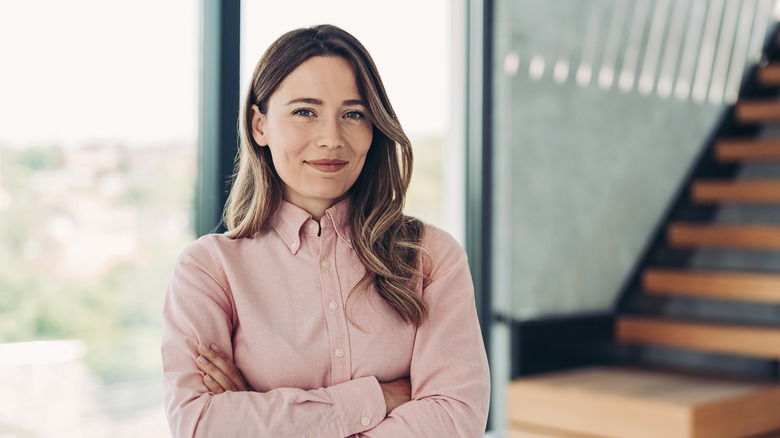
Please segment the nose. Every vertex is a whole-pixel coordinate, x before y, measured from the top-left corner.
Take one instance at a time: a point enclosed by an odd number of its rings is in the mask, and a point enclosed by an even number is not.
[[[337,148],[344,146],[344,138],[340,119],[337,117],[329,117],[320,121],[317,132],[316,143],[318,147]]]

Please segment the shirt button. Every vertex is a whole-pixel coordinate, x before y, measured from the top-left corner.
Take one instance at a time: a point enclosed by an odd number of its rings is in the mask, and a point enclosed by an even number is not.
[[[338,307],[338,303],[334,301],[331,301],[329,304],[330,309],[332,310],[336,310]]]
[[[313,222],[309,222],[307,226],[307,229],[310,231],[315,231],[317,227],[317,224]]]
[[[366,416],[364,416],[361,420],[362,425],[364,426],[368,426],[370,423],[370,418]]]
[[[330,267],[330,263],[327,259],[323,259],[322,264],[325,268],[329,268]]]
[[[291,246],[293,250],[297,249],[298,245],[298,242],[295,242],[295,241],[291,243]]]
[[[336,353],[337,357],[341,358],[342,357],[343,357],[345,353],[343,349],[342,348],[338,348],[335,353]]]

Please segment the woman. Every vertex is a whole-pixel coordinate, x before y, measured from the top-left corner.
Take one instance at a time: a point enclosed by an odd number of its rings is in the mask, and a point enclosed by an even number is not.
[[[225,211],[227,234],[203,236],[184,251],[174,269],[164,306],[163,377],[168,419],[174,436],[235,437],[478,437],[484,434],[489,398],[488,368],[474,304],[473,290],[465,253],[447,233],[401,213],[412,167],[412,148],[394,113],[370,55],[354,37],[335,26],[318,26],[286,33],[269,48],[256,67],[241,116],[241,147],[236,176]]]

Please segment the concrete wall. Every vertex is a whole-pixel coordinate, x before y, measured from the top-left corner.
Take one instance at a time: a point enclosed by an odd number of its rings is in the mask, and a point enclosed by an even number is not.
[[[529,0],[496,1],[494,84],[494,231],[493,275],[495,311],[517,318],[609,308],[654,227],[729,100],[727,89],[717,92],[718,72],[718,25],[727,26],[730,10],[711,11],[707,2],[688,1],[668,2],[641,0],[556,0],[549,3]],[[753,62],[755,54],[745,53],[767,27],[753,25],[746,31],[733,32],[728,60],[743,63],[724,71],[742,73],[745,64]],[[690,72],[691,89],[687,95],[661,90],[662,71],[672,72],[672,86],[684,81],[687,65],[712,69],[702,95],[694,93],[697,70]],[[685,46],[688,27],[699,25],[697,58],[705,45],[713,50],[709,68],[686,60]],[[653,74],[640,92],[639,77],[652,61],[653,43],[658,47]],[[576,80],[579,67],[587,62],[593,67],[590,81]],[[611,67],[615,75],[609,84],[598,75]],[[679,40],[675,55],[664,55],[675,47],[675,31]],[[752,14],[764,13],[755,1]]]

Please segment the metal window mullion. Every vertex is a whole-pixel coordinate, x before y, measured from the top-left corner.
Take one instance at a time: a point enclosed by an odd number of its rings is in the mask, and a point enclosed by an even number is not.
[[[240,88],[239,81],[240,47],[240,0],[201,0],[201,39],[198,162],[195,215],[195,231],[198,236],[221,229],[221,214],[228,194],[228,183],[233,171],[233,165],[238,143],[236,124],[238,113]]]

